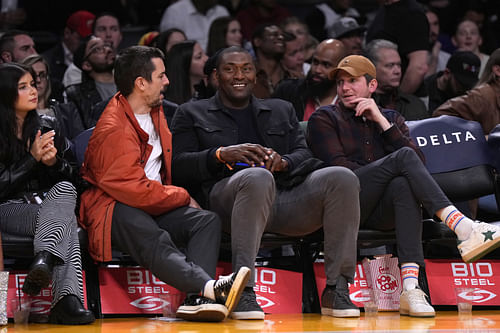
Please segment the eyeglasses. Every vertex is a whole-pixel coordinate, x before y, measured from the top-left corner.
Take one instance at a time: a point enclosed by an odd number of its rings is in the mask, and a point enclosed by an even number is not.
[[[108,49],[111,49],[111,46],[110,46],[106,44],[102,45],[97,45],[91,48],[88,53],[84,58],[84,60],[87,60],[91,55],[95,53],[97,54],[101,54],[105,52],[107,48]]]
[[[35,73],[34,77],[35,81],[39,80],[42,81],[46,81],[48,78],[48,73],[44,71],[43,71],[39,73]]]

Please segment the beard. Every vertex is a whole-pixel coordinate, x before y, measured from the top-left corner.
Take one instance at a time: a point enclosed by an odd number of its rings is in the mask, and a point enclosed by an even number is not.
[[[322,97],[326,95],[335,85],[335,81],[330,80],[327,78],[322,78],[318,81],[313,80],[313,74],[309,71],[306,77],[306,95],[309,97],[316,97],[314,96]]]
[[[93,71],[97,73],[105,73],[109,72],[110,73],[112,72],[114,67],[114,63],[109,63],[101,64],[95,63],[93,64],[91,63]]]

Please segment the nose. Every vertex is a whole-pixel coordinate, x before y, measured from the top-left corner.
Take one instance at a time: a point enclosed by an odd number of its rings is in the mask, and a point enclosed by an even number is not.
[[[168,77],[165,75],[163,79],[162,83],[164,87],[169,85],[170,82],[169,81]]]
[[[298,53],[298,58],[299,62],[304,62],[305,60],[305,53],[306,52],[302,51]]]

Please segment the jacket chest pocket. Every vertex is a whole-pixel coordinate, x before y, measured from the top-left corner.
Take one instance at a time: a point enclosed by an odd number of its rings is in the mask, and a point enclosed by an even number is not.
[[[267,140],[273,149],[277,151],[278,153],[283,154],[287,152],[289,148],[288,141],[290,129],[286,124],[282,124],[278,126],[274,126],[267,128],[264,132],[267,137]]]
[[[202,149],[210,148],[216,146],[233,144],[235,139],[237,136],[237,130],[234,128],[223,127],[221,126],[209,124],[194,124],[195,131],[198,137],[199,144],[202,145]]]

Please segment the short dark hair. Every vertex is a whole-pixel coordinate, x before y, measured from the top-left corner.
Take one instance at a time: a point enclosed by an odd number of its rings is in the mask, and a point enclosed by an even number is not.
[[[121,25],[120,20],[117,15],[111,12],[102,12],[98,14],[97,14],[92,24],[92,33],[95,34],[96,23],[98,19],[102,18],[100,17],[108,16],[112,17],[116,19],[118,23],[118,26],[121,32]]]
[[[114,69],[114,79],[118,90],[125,96],[129,95],[133,92],[135,79],[141,76],[151,83],[152,76],[152,72],[156,69],[152,61],[153,58],[160,58],[163,62],[165,59],[163,52],[157,48],[145,46],[131,46],[120,51],[115,60]]]
[[[250,55],[250,58],[252,58],[252,62],[254,62],[254,61],[250,54],[247,50],[242,47],[238,46],[232,46],[221,50],[218,55],[216,61],[216,68],[218,69],[220,65],[222,60],[221,59],[223,58],[224,54],[231,53],[244,53]]]
[[[265,23],[258,25],[255,29],[251,37],[251,42],[252,46],[254,49],[255,51],[256,47],[254,41],[256,39],[262,39],[267,28],[273,26],[275,26],[282,30],[277,24],[273,23]]]
[[[5,51],[12,52],[14,48],[14,38],[19,35],[26,35],[31,37],[28,32],[27,32],[20,30],[14,29],[8,31],[1,36],[0,41],[0,53]]]

